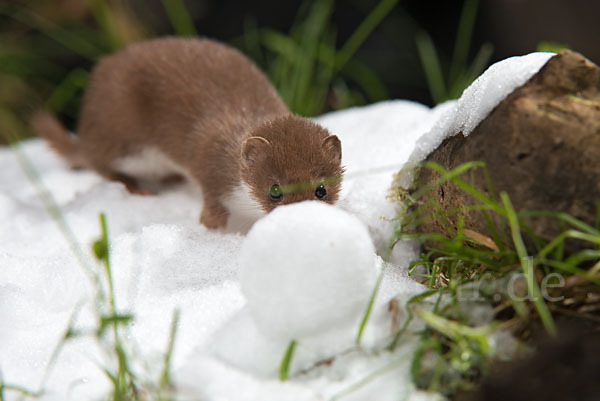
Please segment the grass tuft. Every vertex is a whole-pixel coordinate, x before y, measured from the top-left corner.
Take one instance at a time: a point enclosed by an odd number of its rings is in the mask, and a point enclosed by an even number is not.
[[[429,288],[406,303],[406,317],[387,349],[392,350],[398,345],[416,314],[425,325],[411,369],[415,383],[421,388],[442,392],[448,395],[475,387],[486,374],[497,350],[491,349],[489,337],[498,329],[509,330],[521,341],[527,341],[538,322],[552,336],[558,335],[556,320],[563,315],[600,322],[600,317],[589,313],[590,308],[600,309],[597,305],[587,305],[576,297],[573,285],[579,285],[586,291],[599,292],[600,250],[600,230],[565,213],[545,211],[516,211],[506,193],[496,196],[485,165],[480,162],[466,163],[450,170],[431,162],[424,162],[421,168],[434,170],[440,177],[431,184],[418,188],[408,195],[398,195],[404,211],[399,217],[401,229],[396,233],[397,239],[418,239],[424,242],[423,253],[409,267],[410,274]],[[444,210],[430,195],[446,182],[470,195],[473,203],[455,210]],[[528,226],[527,220],[533,217],[542,217],[556,220],[562,231],[548,241],[541,240]],[[474,326],[469,309],[482,303],[494,308],[491,322],[482,326]],[[488,233],[475,232],[466,226],[462,214],[479,212],[488,224]],[[419,232],[418,226],[432,219],[443,223],[444,229],[437,233]],[[471,179],[475,173],[484,174],[487,184],[485,191],[473,186]],[[576,240],[580,246],[577,251],[567,255],[565,240]],[[555,278],[549,287],[548,278]],[[435,302],[430,301],[437,294]]]
[[[167,350],[164,357],[163,365],[158,392],[158,400],[163,401],[169,400],[168,396],[172,390],[171,381],[171,374],[170,365],[175,343],[176,335],[180,319],[180,312],[178,309],[174,311],[171,326]]]
[[[541,320],[549,334],[556,337],[556,327],[552,317],[541,295],[540,290],[535,275],[535,268],[533,258],[528,255],[520,230],[518,218],[507,194],[502,192],[501,196],[502,202],[506,210],[514,245],[517,253],[521,262],[521,268],[526,277],[528,293],[531,295],[533,302]]]
[[[436,105],[450,99],[458,98],[467,87],[482,73],[489,63],[494,47],[488,43],[483,44],[469,65],[468,57],[475,24],[479,0],[466,0],[463,4],[461,15],[459,20],[453,55],[450,64],[446,80],[442,67],[442,62],[431,37],[426,31],[422,30],[416,34],[415,39],[417,50],[424,72],[431,96]]]
[[[284,381],[288,380],[291,363],[295,348],[297,344],[296,340],[292,340],[289,344],[283,357],[282,361],[280,365],[279,373],[279,377],[280,381]]]
[[[356,29],[347,41],[338,49],[336,45],[336,31],[331,25],[331,18],[334,4],[333,0],[305,1],[293,25],[287,34],[267,28],[257,28],[251,19],[246,19],[246,32],[243,37],[235,41],[248,54],[254,57],[255,61],[264,68],[285,102],[293,112],[306,116],[318,115],[331,108],[337,109],[364,103],[365,94],[370,102],[388,98],[385,87],[377,75],[367,66],[353,59],[356,52],[373,31],[397,4],[397,0],[381,0]],[[358,90],[350,89],[350,84],[359,88]]]
[[[100,339],[106,329],[112,329],[113,337],[113,351],[117,361],[117,371],[113,373],[106,369],[105,372],[113,384],[113,397],[114,401],[136,399],[137,390],[135,374],[131,370],[127,355],[119,331],[119,327],[132,321],[133,317],[130,315],[119,315],[117,311],[112,276],[112,271],[106,217],[103,212],[100,216],[101,235],[99,239],[93,243],[93,249],[99,261],[104,264],[108,294],[109,307],[108,314],[101,315],[97,335]]]

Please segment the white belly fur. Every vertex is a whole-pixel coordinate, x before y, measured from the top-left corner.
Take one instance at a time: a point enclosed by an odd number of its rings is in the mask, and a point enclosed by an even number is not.
[[[170,175],[177,174],[181,175],[187,178],[188,174],[184,168],[169,158],[162,152],[154,148],[146,147],[139,152],[123,158],[113,161],[113,170],[144,181],[157,181]]]
[[[249,187],[245,183],[241,182],[239,186],[235,187],[231,193],[223,202],[224,206],[229,210],[230,216],[228,220],[227,228],[235,231],[246,232],[252,225],[255,221],[266,215],[265,211],[261,207],[259,203],[251,196]]]

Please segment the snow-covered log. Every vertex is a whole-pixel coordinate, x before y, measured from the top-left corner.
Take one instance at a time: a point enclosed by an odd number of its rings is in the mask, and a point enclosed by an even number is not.
[[[567,213],[593,225],[596,217],[596,204],[600,197],[600,93],[600,68],[579,54],[571,51],[562,51],[550,59],[536,74],[501,101],[485,119],[478,124],[468,136],[458,134],[447,138],[426,158],[451,169],[469,161],[477,160],[486,162],[496,195],[506,190],[516,210],[547,210]],[[466,210],[465,206],[473,204],[474,199],[451,183],[445,183],[429,194],[446,210],[463,207],[464,212],[449,217],[454,226],[461,215],[465,220],[465,227],[489,236],[487,225],[481,213]],[[547,239],[557,234],[558,227],[556,220],[537,218],[528,222],[535,233]],[[430,221],[420,226],[421,230],[428,232],[444,232],[448,226],[446,218]],[[426,185],[437,179],[440,175],[424,167],[419,173],[418,186]],[[474,174],[474,183],[483,193],[488,192],[483,174]]]

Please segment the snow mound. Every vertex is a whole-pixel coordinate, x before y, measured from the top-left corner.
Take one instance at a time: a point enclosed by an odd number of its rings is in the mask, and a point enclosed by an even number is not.
[[[98,214],[104,212],[107,216],[117,311],[135,317],[122,331],[128,349],[138,362],[132,365],[138,377],[144,380],[159,377],[175,310],[181,311],[171,366],[178,393],[189,395],[188,399],[269,399],[312,400],[336,394],[365,378],[400,354],[380,358],[356,354],[337,358],[332,370],[322,368],[312,371],[312,378],[278,382],[274,378],[289,341],[268,338],[255,326],[239,284],[241,250],[245,235],[233,232],[215,232],[204,229],[197,221],[202,206],[200,192],[192,186],[175,187],[157,196],[131,196],[120,184],[106,181],[90,171],[72,171],[43,141],[35,139],[24,142],[20,147],[53,197],[76,242],[71,244],[46,210],[38,190],[22,171],[17,153],[7,148],[0,149],[0,281],[0,316],[6,324],[0,329],[0,366],[3,382],[33,390],[46,389],[41,399],[81,400],[102,399],[110,390],[110,383],[101,368],[114,366],[114,359],[93,336],[82,336],[66,342],[42,384],[53,351],[74,317],[73,329],[90,334],[98,322],[96,290],[71,250],[73,246],[80,248],[86,261],[102,276],[102,267],[94,261],[89,245],[100,236]],[[433,123],[428,107],[405,101],[394,101],[328,114],[317,119],[343,140],[344,164],[351,173],[344,181],[339,206],[363,223],[369,234],[364,243],[374,258],[371,239],[379,250],[385,250],[394,225],[396,203],[386,198],[394,174],[413,148],[415,142]],[[423,288],[408,277],[405,268],[416,255],[415,243],[396,247],[395,263],[388,266],[363,343],[370,347],[390,334],[385,304],[393,295],[418,293]],[[312,365],[322,356],[336,355],[353,342],[357,327],[345,330],[345,340],[337,344],[334,336],[313,341],[305,338],[299,344],[292,365],[292,373]],[[419,394],[412,387],[406,364],[400,364],[381,377],[389,390],[401,395]],[[382,270],[381,258],[367,264],[375,273]],[[384,383],[376,378],[369,391],[377,391]],[[7,400],[18,399],[18,393],[7,392]]]
[[[393,352],[379,352],[393,334],[386,303],[394,296],[401,304],[424,288],[407,276],[406,267],[419,251],[413,242],[398,243],[387,266],[379,256],[386,254],[398,210],[395,201],[387,198],[394,174],[405,163],[421,161],[446,136],[461,131],[468,133],[510,91],[527,80],[552,55],[536,54],[495,64],[457,100],[431,109],[413,102],[393,101],[332,113],[315,119],[341,138],[343,146],[343,162],[347,170],[337,208],[300,204],[273,212],[246,237],[243,233],[208,231],[197,222],[202,205],[200,192],[191,185],[178,187],[153,197],[132,196],[119,184],[105,181],[91,171],[73,171],[43,142],[36,139],[23,142],[18,152],[0,147],[0,321],[0,375],[4,384],[36,391],[43,389],[40,401],[105,399],[112,386],[102,368],[112,369],[116,362],[106,343],[93,336],[98,324],[98,288],[89,277],[90,272],[103,278],[104,268],[95,262],[89,245],[99,237],[98,214],[104,212],[107,217],[117,313],[133,315],[133,320],[120,328],[134,372],[142,384],[155,381],[160,375],[174,311],[181,312],[171,362],[171,371],[178,399],[226,400],[321,400],[325,399],[432,400],[441,397],[416,391],[410,376],[410,363],[416,340],[409,335]],[[383,280],[359,348],[353,345],[361,312],[376,274],[384,270]],[[39,187],[23,172],[19,151],[32,163],[42,187],[46,187],[61,213],[50,215]],[[291,337],[298,339],[287,383],[274,378]],[[69,327],[80,335],[65,342],[51,364],[52,354]],[[22,399],[18,393],[5,388],[6,400]],[[298,318],[289,320],[284,310],[292,312]],[[294,220],[288,227],[280,220]],[[77,258],[72,249],[81,250]]]

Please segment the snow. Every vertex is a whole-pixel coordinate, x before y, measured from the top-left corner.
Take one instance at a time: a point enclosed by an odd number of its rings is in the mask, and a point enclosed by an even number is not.
[[[393,352],[381,352],[392,335],[387,303],[394,296],[401,304],[424,288],[407,276],[406,266],[417,255],[417,245],[407,242],[396,245],[388,265],[383,262],[398,208],[387,196],[395,172],[406,163],[419,161],[448,135],[470,132],[508,92],[527,80],[551,55],[536,54],[504,61],[492,67],[457,100],[431,109],[413,102],[391,101],[325,115],[316,119],[342,139],[344,165],[348,168],[337,208],[302,204],[281,208],[256,224],[250,233],[208,231],[197,222],[202,205],[199,190],[190,185],[174,187],[157,196],[132,196],[119,184],[103,180],[91,171],[73,171],[40,140],[29,140],[16,149],[0,149],[0,352],[0,378],[4,383],[36,391],[43,389],[41,400],[89,400],[106,398],[111,386],[102,368],[114,369],[115,361],[109,352],[110,336],[94,337],[100,314],[107,313],[105,268],[93,258],[90,245],[100,234],[98,215],[103,211],[107,216],[112,271],[117,313],[134,315],[134,321],[119,328],[140,384],[158,381],[175,311],[181,312],[170,366],[178,399],[227,400],[252,400],[391,399],[424,400],[443,399],[438,395],[416,391],[408,373],[416,339],[409,334]],[[360,346],[354,346],[361,309],[373,286],[374,276],[386,271]],[[287,382],[278,381],[276,373],[291,336],[298,339]],[[35,168],[37,178],[31,179],[22,168],[23,154]],[[52,354],[69,328],[80,335],[66,340],[53,360]],[[49,191],[60,213],[56,213],[48,196],[41,196],[38,181]],[[309,217],[323,207],[317,226]],[[20,399],[19,394],[6,389],[7,400]],[[276,227],[278,220],[294,220],[288,226]],[[287,267],[292,271],[282,275],[272,268]],[[327,304],[327,286],[336,305]],[[297,278],[298,287],[282,280]],[[310,252],[321,257],[311,263]],[[290,310],[289,317],[279,311]]]
[[[418,140],[413,151],[407,160],[408,168],[399,182],[403,187],[408,188],[412,182],[411,167],[422,161],[448,137],[460,133],[467,137],[487,115],[507,96],[520,86],[526,83],[555,53],[545,52],[535,52],[522,56],[511,57],[496,63],[491,66],[466,89],[458,100],[445,102],[436,108],[439,113],[433,128]]]
[[[240,286],[253,319],[261,332],[267,337],[280,338],[288,342],[294,339],[300,340],[342,325],[357,326],[367,303],[378,274],[375,251],[367,229],[360,220],[338,208],[318,201],[310,201],[280,207],[255,224],[248,234],[241,251],[241,263]]]

